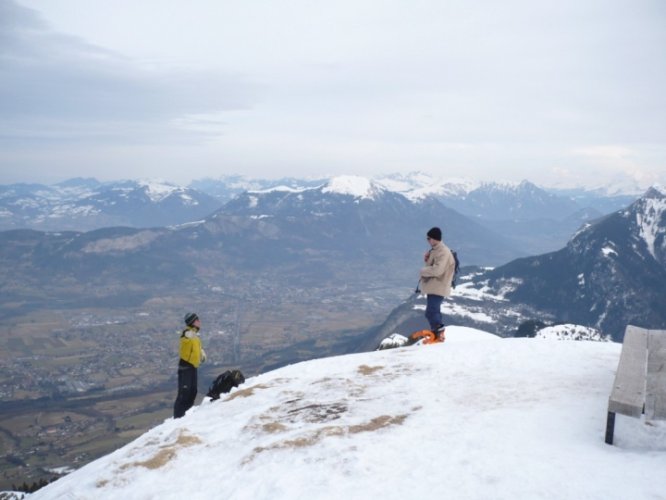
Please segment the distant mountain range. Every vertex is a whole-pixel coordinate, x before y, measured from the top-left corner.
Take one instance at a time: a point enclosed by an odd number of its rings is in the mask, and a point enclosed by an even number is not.
[[[188,188],[155,181],[124,181],[101,183],[94,179],[73,179],[56,185],[20,184],[0,186],[0,230],[28,228],[49,231],[86,231],[114,226],[142,228],[171,226],[204,219],[228,203],[231,211],[241,206],[248,193],[258,193],[266,199],[278,195],[267,195],[268,191],[295,192],[323,187],[349,177],[326,179],[304,179],[286,178],[274,180],[250,179],[240,176],[229,176],[218,179],[203,179],[192,182]],[[473,221],[499,237],[497,245],[511,248],[505,259],[542,253],[561,248],[581,225],[628,205],[637,197],[629,195],[610,195],[597,191],[547,191],[527,181],[517,184],[478,183],[462,180],[444,180],[420,173],[379,177],[371,181],[384,191],[402,195],[413,204],[424,206],[436,201]],[[441,225],[446,231],[449,221],[444,212],[424,224]],[[471,254],[471,261],[479,262],[478,251]],[[263,215],[270,214],[275,207],[266,207]],[[362,184],[370,179],[355,179]]]
[[[279,188],[266,191],[246,192],[202,220],[177,226],[145,229],[116,227],[86,232],[43,232],[31,230],[4,231],[0,240],[0,289],[5,296],[27,301],[50,292],[62,299],[60,292],[74,293],[72,300],[90,300],[130,296],[129,291],[150,293],[155,287],[186,283],[216,285],[223,279],[228,285],[230,273],[251,276],[260,273],[277,283],[330,285],[347,284],[371,288],[377,284],[412,282],[426,245],[425,234],[434,220],[446,222],[447,241],[471,262],[497,264],[507,261],[515,251],[503,237],[431,199],[415,203],[370,181],[356,178],[338,178],[320,187],[297,190]]]
[[[298,189],[320,186],[327,183],[328,179],[322,178],[311,179],[297,178],[261,179],[247,177],[239,175],[229,175],[217,179],[209,178],[205,178],[192,181],[188,187],[205,193],[216,198],[223,204],[231,200],[238,195],[246,191],[257,191],[271,189],[278,187]]]
[[[472,270],[458,288],[459,300],[468,304],[458,312],[473,326],[486,327],[489,320],[500,333],[528,320],[569,322],[592,326],[617,338],[629,320],[643,326],[664,323],[666,312],[664,229],[663,192],[655,188],[628,207],[584,226],[560,251],[510,261],[525,250],[512,239],[478,222],[493,215],[488,206],[514,206],[513,213],[525,220],[536,210],[551,216],[577,207],[526,182],[512,188],[485,185],[467,193],[476,206],[484,209],[476,219],[465,216],[431,195],[409,197],[387,188],[385,183],[344,175],[316,187],[282,187],[244,192],[200,220],[175,226],[144,229],[120,227],[89,231],[44,232],[21,230],[3,232],[0,241],[0,267],[3,294],[29,298],[31,293],[43,294],[46,289],[68,287],[83,293],[92,285],[96,296],[126,296],[128,283],[150,295],[150,288],[190,280],[214,285],[230,268],[239,273],[268,273],[276,282],[350,284],[367,287],[380,282],[405,283],[412,279],[425,246],[424,233],[437,222],[444,228],[445,242],[458,251],[464,266],[507,264],[492,270]],[[101,191],[124,201],[149,198],[158,204],[189,200],[188,190],[135,183],[103,189],[93,181],[78,181],[58,188],[62,191],[85,191],[87,200],[99,200]],[[520,196],[523,204],[513,205]]]
[[[520,256],[539,254],[561,248],[581,225],[626,206],[639,196],[634,194],[608,194],[602,190],[545,190],[528,181],[517,183],[474,183],[463,180],[438,180],[419,172],[407,175],[395,175],[377,180],[387,187],[403,194],[414,201],[433,198],[512,241],[515,247],[521,250]]]
[[[666,189],[652,188],[631,205],[585,226],[561,250],[537,256],[517,259],[495,269],[468,268],[452,298],[445,302],[444,310],[451,324],[483,327],[503,336],[520,335],[519,330],[525,326],[533,334],[547,324],[569,323],[594,328],[601,336],[608,335],[615,340],[621,340],[628,324],[649,328],[666,328]],[[358,346],[360,350],[370,349],[392,333],[408,334],[412,331],[426,326],[423,316],[424,297],[413,297],[393,311],[384,325],[368,333]]]
[[[196,277],[196,270],[204,269],[204,282],[224,266],[245,271],[261,266],[294,279],[325,280],[335,275],[366,269],[375,273],[369,280],[396,282],[413,278],[413,268],[425,247],[424,234],[431,225],[441,225],[446,243],[458,251],[464,265],[495,266],[529,254],[537,244],[527,245],[526,240],[540,243],[555,225],[553,217],[568,221],[579,208],[575,200],[550,194],[528,182],[512,186],[486,184],[479,186],[457,182],[440,184],[424,175],[399,180],[386,178],[375,180],[345,175],[311,187],[296,186],[296,181],[283,180],[277,187],[240,192],[224,205],[211,196],[193,189],[139,181],[100,183],[93,179],[77,179],[55,186],[14,185],[2,187],[0,218],[10,225],[26,220],[49,227],[60,220],[65,229],[79,224],[85,226],[112,220],[111,226],[89,232],[60,230],[56,232],[6,231],[0,239],[0,258],[9,283],[17,282],[9,277],[25,273],[21,288],[51,280],[76,280],[86,284],[137,283],[143,288],[153,283],[177,282],[184,276]],[[505,230],[511,220],[526,233]],[[242,178],[229,180],[240,190]],[[363,280],[362,274],[352,273],[353,281]],[[579,218],[569,228],[577,227],[585,217]],[[599,215],[592,207],[587,217]],[[435,191],[424,194],[428,186]]]
[[[399,193],[388,190],[378,183],[359,177],[338,177],[319,187],[300,189],[280,188],[242,193],[219,210],[218,215],[251,217],[271,223],[281,228],[281,233],[295,237],[305,246],[320,246],[322,250],[336,250],[352,262],[360,253],[376,260],[398,256],[411,260],[420,255],[425,247],[425,231],[438,222],[444,227],[446,241],[464,255],[468,262],[491,264],[504,262],[518,251],[508,239],[444,205],[433,197],[414,202]]]
[[[48,186],[37,184],[16,184],[0,186],[0,230],[28,228],[49,231],[63,231],[67,230],[84,231],[113,226],[144,227],[168,226],[201,219],[220,207],[221,203],[215,198],[198,190],[152,181],[125,181],[101,183],[93,179],[73,179],[56,185]]]

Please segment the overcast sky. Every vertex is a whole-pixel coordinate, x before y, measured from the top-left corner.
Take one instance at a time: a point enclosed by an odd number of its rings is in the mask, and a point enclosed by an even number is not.
[[[543,185],[591,185],[632,180],[643,186],[666,180],[666,3],[662,0],[485,0],[194,0],[182,1],[160,0],[0,0],[0,182],[54,182],[76,176],[92,176],[102,180],[155,177],[184,184],[192,179],[238,173],[259,177],[310,176],[345,174],[375,175],[414,171],[481,180],[531,180]]]

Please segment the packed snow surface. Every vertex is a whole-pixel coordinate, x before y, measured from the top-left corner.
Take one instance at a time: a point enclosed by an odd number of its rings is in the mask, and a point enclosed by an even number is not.
[[[448,327],[446,343],[335,357],[296,364],[251,378],[225,398],[194,407],[182,420],[169,419],[131,443],[33,494],[29,499],[253,499],[463,499],[657,499],[666,497],[666,424],[617,416],[614,447],[604,444],[607,404],[621,347],[616,343],[569,342],[541,339],[501,339],[477,330]]]

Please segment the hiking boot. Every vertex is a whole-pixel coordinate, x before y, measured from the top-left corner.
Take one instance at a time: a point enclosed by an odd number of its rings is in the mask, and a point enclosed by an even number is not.
[[[445,339],[445,329],[446,329],[444,325],[440,325],[433,333],[434,333],[436,339],[443,342]]]

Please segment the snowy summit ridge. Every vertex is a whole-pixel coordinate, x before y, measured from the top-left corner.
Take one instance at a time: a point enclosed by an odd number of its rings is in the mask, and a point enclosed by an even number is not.
[[[157,203],[162,201],[172,195],[177,195],[186,200],[191,200],[191,197],[187,196],[186,192],[186,188],[180,187],[159,179],[140,179],[136,184],[145,190],[146,195],[152,202]]]
[[[347,175],[345,176],[339,176],[331,178],[327,184],[322,189],[322,193],[332,193],[352,196],[356,198],[367,199],[376,199],[385,189],[367,178],[358,176]]]
[[[400,499],[412,498],[501,499],[595,499],[662,498],[666,487],[666,428],[661,421],[647,427],[641,420],[617,415],[614,447],[603,444],[607,405],[620,350],[619,343],[563,342],[539,339],[500,339],[478,330],[450,327],[444,344],[333,357],[296,364],[252,378],[223,399],[193,407],[183,419],[169,419],[128,445],[37,491],[29,500],[74,498],[97,499],[271,499]]]
[[[430,197],[464,197],[472,191],[480,186],[479,182],[458,178],[450,178],[444,179],[420,172],[412,172],[405,175],[397,174],[381,177],[377,179],[378,183],[390,191],[398,192],[414,202],[418,202]]]

